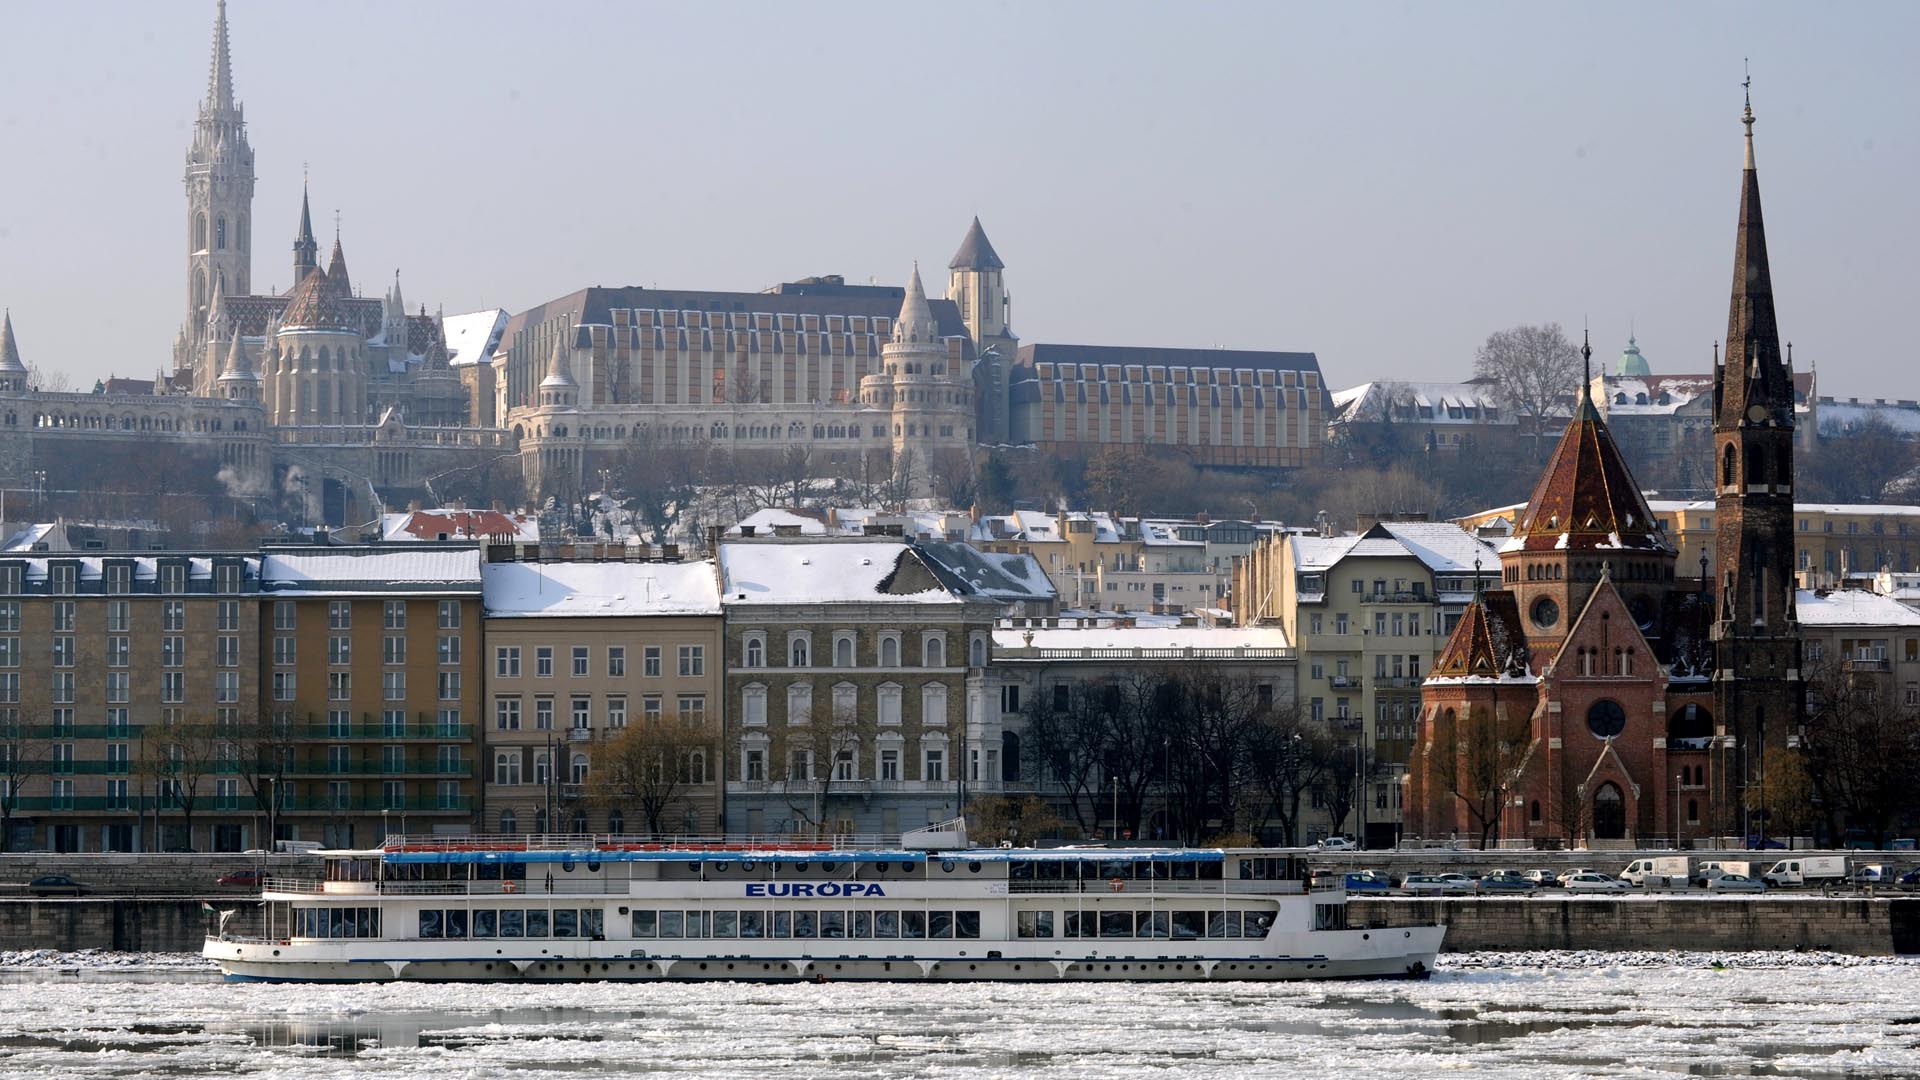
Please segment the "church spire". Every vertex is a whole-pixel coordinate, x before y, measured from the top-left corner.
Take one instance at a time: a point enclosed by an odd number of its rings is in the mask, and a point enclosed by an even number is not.
[[[303,180],[302,205],[299,228],[293,247],[294,253],[294,271],[293,284],[295,288],[311,272],[318,267],[316,242],[313,235],[308,190]]]
[[[1749,91],[1741,122],[1745,128],[1745,158],[1742,172],[1739,216],[1724,363],[1720,373],[1717,426],[1736,427],[1744,423],[1774,422],[1791,428],[1793,421],[1793,390],[1780,347],[1753,146],[1754,116]]]
[[[936,342],[939,338],[938,325],[929,306],[916,261],[914,265],[903,303],[895,323],[893,338],[895,342]]]
[[[209,112],[225,113],[234,111],[236,107],[234,96],[230,49],[225,0],[218,0],[216,20],[214,27],[211,59],[206,107]]]
[[[9,309],[0,315],[0,378],[11,376],[24,376],[28,373],[18,349]]]

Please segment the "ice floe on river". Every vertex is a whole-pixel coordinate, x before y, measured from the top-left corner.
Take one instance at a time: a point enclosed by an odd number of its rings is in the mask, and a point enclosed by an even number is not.
[[[282,1078],[512,1076],[519,1080],[624,1076],[734,1076],[777,1068],[794,1080],[853,1074],[953,1078],[1042,1075],[1107,1078],[1272,1076],[1279,1072],[1360,1070],[1371,1080],[1472,1070],[1477,1078],[1751,1076],[1870,1077],[1920,1075],[1920,960],[1791,953],[1481,953],[1444,956],[1434,979],[1419,983],[1206,984],[522,984],[261,985],[219,983],[194,955],[18,952],[0,955],[0,1077],[30,1079],[218,1075]]]

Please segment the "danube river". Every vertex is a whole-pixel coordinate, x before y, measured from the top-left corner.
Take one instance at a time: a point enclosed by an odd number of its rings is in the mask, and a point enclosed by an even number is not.
[[[1427,982],[1346,984],[794,985],[425,985],[307,986],[222,983],[189,958],[144,961],[35,954],[0,972],[0,1077],[17,1078],[273,1077],[466,1078],[733,1077],[774,1069],[791,1080],[844,1076],[981,1077],[1156,1077],[1353,1076],[1367,1080],[1463,1073],[1489,1078],[1717,1076],[1880,1077],[1920,1075],[1920,962],[1767,954],[1711,955],[1485,954],[1449,957]]]

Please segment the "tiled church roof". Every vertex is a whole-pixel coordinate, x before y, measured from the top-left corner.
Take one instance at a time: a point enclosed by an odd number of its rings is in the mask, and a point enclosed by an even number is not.
[[[1541,476],[1504,550],[1632,549],[1655,550],[1671,547],[1646,503],[1606,425],[1583,389],[1581,402]]]
[[[1530,680],[1534,678],[1527,665],[1528,645],[1515,595],[1507,590],[1493,590],[1478,594],[1467,608],[1432,667],[1430,678],[1438,680],[1472,678]]]

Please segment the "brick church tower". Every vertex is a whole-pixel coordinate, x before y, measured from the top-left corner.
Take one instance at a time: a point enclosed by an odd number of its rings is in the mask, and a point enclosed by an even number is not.
[[[1737,783],[1755,783],[1763,773],[1768,749],[1784,749],[1798,728],[1804,707],[1800,638],[1794,603],[1793,469],[1794,393],[1791,372],[1782,354],[1776,320],[1757,179],[1752,128],[1754,120],[1749,98],[1742,120],[1747,129],[1729,322],[1723,360],[1716,365],[1714,441],[1717,478],[1715,560],[1719,585],[1712,634],[1715,656],[1714,708],[1718,734],[1746,750]]]

